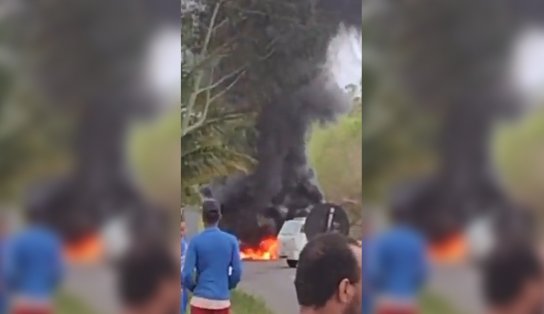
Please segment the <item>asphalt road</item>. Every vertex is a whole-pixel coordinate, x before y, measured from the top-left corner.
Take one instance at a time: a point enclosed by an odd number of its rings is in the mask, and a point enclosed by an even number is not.
[[[275,314],[297,314],[298,308],[293,283],[295,273],[294,269],[289,269],[284,260],[276,261],[251,262],[245,261],[243,267],[244,271],[242,281],[239,286],[242,291],[262,299]],[[69,267],[64,288],[85,303],[89,304],[100,314],[109,314],[118,313],[119,305],[116,301],[115,276],[110,269],[102,265],[87,266],[81,266]]]
[[[115,275],[112,269],[103,265],[79,265],[75,266],[68,266],[66,279],[63,288],[71,295],[78,298],[82,302],[89,306],[98,314],[109,314],[120,313],[120,307],[118,300],[115,283]]]
[[[277,314],[296,314],[298,309],[295,291],[293,283],[295,274],[294,269],[287,268],[284,260],[267,262],[245,262],[243,278],[240,287],[246,292],[263,299],[272,311]],[[428,289],[442,298],[463,314],[470,314],[483,313],[483,306],[479,288],[478,275],[474,268],[467,265],[442,265],[432,267]]]
[[[262,298],[273,312],[277,314],[298,314],[298,306],[293,281],[294,283],[295,270],[288,268],[284,260],[273,261],[253,262],[248,261],[244,262],[243,275],[239,288],[245,292],[254,296]]]
[[[246,293],[262,298],[275,314],[298,314],[298,307],[293,283],[296,270],[288,268],[284,260],[277,261],[244,262],[244,269],[242,281],[238,287]],[[433,267],[429,285],[429,289],[440,296],[464,314],[484,313],[478,288],[478,276],[474,269],[466,265],[445,266]],[[65,289],[93,307],[100,314],[109,314],[118,313],[115,295],[114,275],[107,267],[98,266],[87,266],[69,267]]]

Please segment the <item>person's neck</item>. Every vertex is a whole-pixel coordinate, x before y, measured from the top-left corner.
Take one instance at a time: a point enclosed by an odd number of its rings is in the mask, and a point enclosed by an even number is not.
[[[328,314],[332,313],[339,314],[340,312],[339,310],[334,308],[329,304],[330,305],[324,305],[326,306],[320,308],[310,307],[301,307],[300,310],[300,314]]]
[[[489,314],[512,314],[523,313],[523,311],[520,312],[520,309],[518,309],[514,306],[508,306],[510,307],[506,307],[498,308],[500,307],[492,308],[486,313]]]
[[[205,229],[216,228],[218,227],[218,224],[216,223],[214,224],[205,224]]]

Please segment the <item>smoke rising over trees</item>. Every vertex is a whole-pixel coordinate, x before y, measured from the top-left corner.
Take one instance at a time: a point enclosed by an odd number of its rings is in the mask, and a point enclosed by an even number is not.
[[[223,184],[212,184],[212,191],[223,205],[225,228],[230,229],[243,239],[251,241],[261,236],[255,228],[263,211],[270,207],[285,206],[294,210],[303,208],[324,200],[314,173],[308,164],[305,145],[310,125],[315,122],[332,122],[338,115],[349,111],[351,100],[337,84],[326,67],[328,45],[331,39],[339,30],[342,22],[348,29],[360,27],[361,1],[355,1],[236,1],[204,1],[208,8],[189,16],[200,19],[199,25],[208,25],[213,16],[214,4],[221,3],[222,7],[216,17],[219,22],[215,31],[210,51],[217,51],[219,59],[213,66],[214,74],[221,78],[240,70],[241,75],[234,75],[224,84],[234,83],[222,99],[220,110],[247,110],[258,113],[255,123],[256,135],[250,129],[247,134],[250,141],[242,150],[256,159],[257,164],[251,173],[226,180]],[[205,26],[197,32],[205,41]],[[198,50],[202,48],[202,41],[191,46]]]

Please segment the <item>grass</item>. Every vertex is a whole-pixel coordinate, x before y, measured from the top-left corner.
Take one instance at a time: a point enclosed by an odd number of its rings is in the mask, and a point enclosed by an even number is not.
[[[65,292],[61,292],[57,297],[55,301],[56,314],[96,314],[90,307],[83,303],[75,297]]]
[[[233,291],[231,301],[233,314],[274,314],[266,306],[263,300],[260,299],[240,291]]]
[[[244,292],[237,290],[231,291],[231,304],[232,314],[275,314],[270,310],[268,309],[265,303],[262,299],[252,296]]]
[[[422,296],[421,300],[422,314],[462,314],[452,307],[449,303],[439,296],[429,292],[427,292]]]

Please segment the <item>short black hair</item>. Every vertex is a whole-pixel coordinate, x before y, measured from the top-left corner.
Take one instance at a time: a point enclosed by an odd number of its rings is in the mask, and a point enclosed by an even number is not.
[[[333,232],[316,236],[305,246],[300,255],[296,272],[295,283],[296,292],[299,305],[316,308],[320,308],[324,306],[330,298],[334,296],[340,283],[343,279],[347,279],[353,283],[361,281],[361,271],[351,246],[359,246],[358,242],[347,237],[339,233]]]
[[[125,255],[119,266],[119,277],[118,286],[122,303],[128,306],[138,306],[144,304],[152,299],[159,288],[161,283],[167,280],[174,280],[179,277],[179,266],[177,261],[167,248],[163,247],[154,247],[156,248],[144,249],[140,248],[132,251]]]
[[[221,206],[216,200],[210,199],[208,199],[203,202],[202,207],[202,217],[203,221],[206,225],[210,225],[217,224],[219,221],[221,217]]]
[[[482,280],[484,297],[488,305],[493,306],[503,306],[511,304],[520,295],[525,284],[532,280],[538,280],[542,275],[542,266],[538,255],[535,249],[527,246],[503,248],[491,253],[483,264],[483,276]]]

